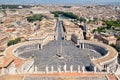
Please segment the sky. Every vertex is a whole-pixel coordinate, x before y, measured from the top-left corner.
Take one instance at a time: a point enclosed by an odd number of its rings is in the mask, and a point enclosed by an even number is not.
[[[116,3],[120,4],[120,0],[0,0],[0,4],[94,4],[95,3],[100,4],[104,3],[102,4],[106,4],[109,3],[107,4],[112,3]]]

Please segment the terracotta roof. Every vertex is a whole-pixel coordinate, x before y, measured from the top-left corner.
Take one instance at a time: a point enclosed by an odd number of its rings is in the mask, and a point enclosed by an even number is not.
[[[103,76],[103,77],[106,77],[106,74],[99,74],[99,73],[77,73],[77,72],[70,73],[69,71],[68,73],[54,73],[54,74],[16,74],[16,75],[2,75],[2,76],[0,76],[0,78],[1,80],[23,80],[25,76],[26,77],[26,76],[37,77],[38,76],[38,77],[44,77],[45,76],[45,77],[49,77],[50,76],[50,77],[56,77],[57,76],[59,78],[59,75],[60,77],[67,77],[68,80],[68,76],[71,78],[72,76],[75,77],[75,76],[80,76],[80,77],[97,77],[98,76],[100,77],[101,76],[102,77]],[[115,77],[116,76],[110,75],[111,77]],[[114,80],[113,78],[109,80]],[[69,80],[71,80],[70,78]],[[110,77],[108,76],[108,77]],[[77,79],[77,80],[79,80]],[[115,80],[116,80],[116,79]]]
[[[35,74],[30,74],[30,76],[77,76],[86,77],[99,76],[105,76],[105,74],[93,73],[84,73],[72,72],[73,73],[67,72],[65,73],[63,72],[59,73],[55,73],[51,74],[52,73],[48,74],[37,74],[33,73]]]
[[[0,76],[0,80],[23,80],[24,76],[19,74],[20,75],[2,75]]]
[[[4,59],[4,63],[2,64],[0,64],[0,67],[7,67],[12,61],[13,63],[13,58],[12,57],[8,57]]]
[[[110,80],[117,80],[117,78],[113,75],[107,75],[109,79]]]
[[[10,28],[6,30],[6,32],[10,32],[10,33],[16,30],[14,28]]]
[[[23,60],[17,58],[15,59],[14,60],[15,67],[18,67],[22,65],[23,64]]]

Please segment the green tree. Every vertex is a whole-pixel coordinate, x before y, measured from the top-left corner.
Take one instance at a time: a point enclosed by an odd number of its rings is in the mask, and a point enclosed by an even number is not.
[[[7,45],[10,46],[18,43],[21,42],[21,38],[17,38],[14,40],[10,40]]]
[[[43,16],[44,15],[39,14],[35,14],[32,16],[27,17],[27,19],[29,22],[40,21],[42,20]]]
[[[120,45],[117,47],[117,51],[120,52]]]
[[[77,15],[76,15],[71,12],[67,12],[59,11],[54,11],[56,12],[51,12],[51,14],[54,14],[54,17],[59,17],[59,15],[61,15],[65,17],[67,17],[73,19],[77,19],[78,20],[79,19]]]
[[[80,22],[86,22],[86,19],[85,19],[81,17],[79,19]]]

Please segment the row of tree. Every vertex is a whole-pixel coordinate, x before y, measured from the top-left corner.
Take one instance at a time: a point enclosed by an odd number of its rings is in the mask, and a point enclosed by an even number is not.
[[[18,43],[21,42],[21,38],[17,38],[13,40],[10,40],[7,45],[10,46]]]
[[[105,22],[106,25],[110,27],[112,26],[117,27],[119,27],[120,29],[120,20],[115,20],[117,21],[112,20],[110,21],[102,21]]]
[[[6,8],[13,9],[19,9],[19,5],[6,5],[8,4],[5,5],[4,4],[0,5],[0,7],[3,9],[8,9]],[[24,8],[30,8],[30,6],[28,5],[20,5]]]
[[[65,17],[67,17],[73,19],[78,19],[78,16],[74,14],[71,12],[66,12],[60,11],[56,11],[54,12],[50,12],[55,15],[53,16],[55,17],[59,17],[59,15],[61,15]]]
[[[105,32],[105,31],[110,29],[113,28],[119,28],[120,30],[120,20],[112,21],[104,21],[103,19],[104,25],[103,27],[98,27],[98,28],[93,30],[93,34],[96,30],[99,34],[101,32]]]
[[[32,16],[27,17],[27,19],[29,22],[40,21],[42,20],[43,16],[44,15],[39,14],[35,14]]]
[[[71,12],[67,12],[59,11],[55,11],[50,13],[54,14],[54,17],[59,17],[59,15],[73,19],[75,19],[81,22],[86,22],[86,19],[85,19],[81,17],[80,18],[76,15]]]
[[[98,27],[98,28],[93,30],[92,32],[95,33],[96,32],[101,33],[99,32],[104,32],[108,29],[110,28],[103,26],[105,27]]]

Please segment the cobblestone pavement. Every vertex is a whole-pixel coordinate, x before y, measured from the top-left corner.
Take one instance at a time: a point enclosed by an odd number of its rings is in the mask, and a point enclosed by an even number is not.
[[[91,51],[92,50],[87,49],[83,49],[77,48],[73,42],[71,41],[69,41],[63,40],[63,30],[62,23],[61,21],[56,24],[57,25],[56,30],[58,34],[58,40],[49,42],[47,45],[43,46],[43,49],[41,50],[36,50],[23,53],[25,54],[18,55],[24,58],[28,58],[33,55],[36,57],[34,57],[35,63],[35,64],[38,68],[38,70],[43,71],[44,71],[46,66],[50,66],[48,67],[54,66],[54,70],[57,70],[58,67],[62,68],[60,69],[63,70],[63,65],[67,65],[67,70],[70,70],[70,65],[73,65],[73,70],[76,70],[78,67],[78,65],[82,66],[84,65],[85,67],[90,66],[91,62],[90,60],[90,56],[99,57],[101,57],[100,53]]]

